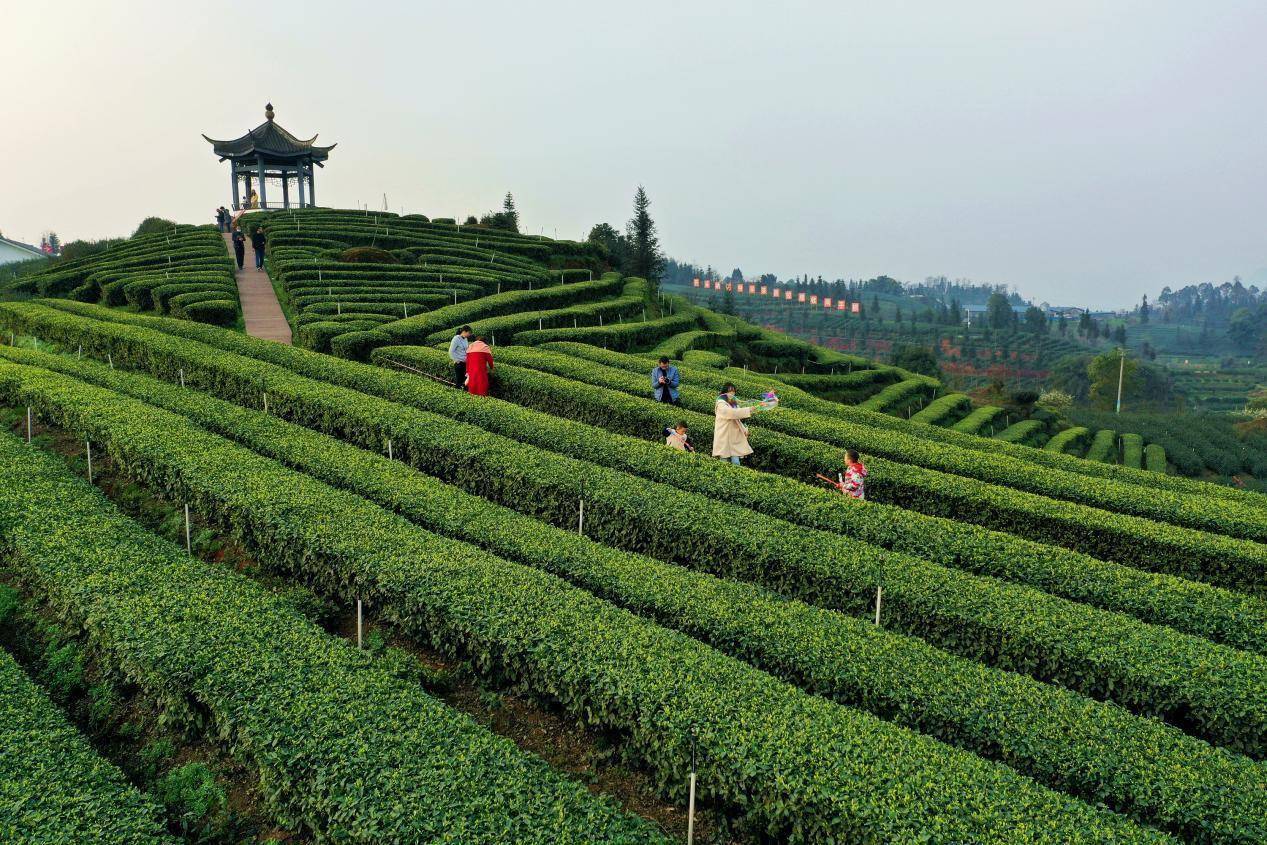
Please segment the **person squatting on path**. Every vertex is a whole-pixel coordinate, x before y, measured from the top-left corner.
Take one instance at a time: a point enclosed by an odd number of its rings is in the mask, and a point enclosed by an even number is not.
[[[712,447],[713,456],[729,460],[732,464],[739,465],[742,457],[752,454],[753,450],[748,441],[748,430],[742,421],[756,413],[760,406],[740,407],[736,396],[736,386],[727,382],[715,402],[715,423]]]
[[[664,431],[666,438],[666,446],[680,451],[691,452],[696,451],[689,440],[687,426],[685,422],[679,421],[672,427],[666,427]]]
[[[679,400],[679,392],[680,376],[677,368],[671,365],[669,357],[663,356],[659,359],[658,366],[651,371],[651,382],[654,399],[658,402],[662,402],[677,405]]]
[[[484,341],[483,336],[476,336],[475,340],[470,344],[466,352],[466,379],[468,392],[473,395],[485,396],[489,395],[491,374],[494,366],[491,349]]]
[[[262,270],[264,262],[265,253],[266,239],[261,227],[257,226],[251,236],[252,245],[255,259],[255,266],[257,270]]]
[[[843,479],[842,492],[855,499],[865,500],[865,480],[868,474],[866,467],[860,460],[859,452],[850,448],[846,453],[846,468]]]
[[[455,385],[460,389],[465,389],[467,366],[468,340],[472,331],[470,325],[463,325],[451,341],[449,348],[449,357],[453,364]]]
[[[239,227],[235,223],[232,233],[231,239],[236,260],[237,269],[242,270],[244,266],[245,238]]]

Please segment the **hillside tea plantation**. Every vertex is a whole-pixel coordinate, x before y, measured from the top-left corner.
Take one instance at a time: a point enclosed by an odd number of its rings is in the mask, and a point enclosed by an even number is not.
[[[928,376],[796,339],[615,271],[605,247],[414,215],[311,208],[246,213],[242,227],[266,234],[266,271],[292,330],[293,346],[248,336],[230,254],[214,227],[177,225],[15,278],[0,296],[0,777],[0,842],[633,843],[714,843],[1188,843],[1238,845],[1267,842],[1267,494],[1198,480],[1195,465],[1220,460],[1228,473],[1256,471],[1258,456],[1219,433],[1179,429],[1154,416],[1083,413],[1074,424],[978,402]],[[729,382],[745,407],[776,394],[745,421],[752,453],[738,465],[712,457],[717,393]],[[448,345],[463,325],[488,344],[494,363],[487,397],[460,389]],[[865,500],[840,493],[846,449],[858,449],[868,470]],[[655,400],[653,369],[664,356],[677,373],[676,404]],[[694,452],[666,447],[666,428],[685,423]]]

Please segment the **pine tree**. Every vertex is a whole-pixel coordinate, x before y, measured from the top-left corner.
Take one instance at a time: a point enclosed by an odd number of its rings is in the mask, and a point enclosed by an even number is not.
[[[1148,324],[1151,310],[1146,295],[1144,295],[1139,310],[1139,315],[1141,324]]]
[[[626,275],[644,278],[650,283],[653,295],[657,292],[664,259],[660,248],[655,224],[649,213],[650,201],[643,186],[639,185],[634,196],[634,213],[626,228],[626,238],[629,250],[625,271]]]
[[[503,212],[505,223],[505,228],[516,233],[520,232],[519,225],[520,221],[519,214],[516,208],[512,194],[509,190],[505,196],[503,204]]]

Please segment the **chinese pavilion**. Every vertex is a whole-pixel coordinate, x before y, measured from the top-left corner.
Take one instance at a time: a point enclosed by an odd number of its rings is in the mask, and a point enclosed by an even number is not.
[[[311,207],[315,205],[314,167],[323,167],[330,150],[337,145],[315,146],[316,135],[307,140],[300,140],[275,122],[273,106],[270,102],[265,108],[265,122],[238,138],[225,141],[215,140],[204,135],[222,161],[230,161],[234,211],[250,207],[269,208]],[[270,180],[281,185],[281,202],[268,202],[267,187]],[[297,201],[292,204],[290,183],[293,178],[297,189]],[[252,201],[252,194],[256,189],[259,197]]]

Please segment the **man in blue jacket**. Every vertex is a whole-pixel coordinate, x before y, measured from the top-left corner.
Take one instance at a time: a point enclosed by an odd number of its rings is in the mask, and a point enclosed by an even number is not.
[[[654,397],[656,401],[676,405],[678,401],[680,378],[676,367],[672,366],[668,357],[663,356],[659,359],[658,366],[651,371],[651,383]]]

